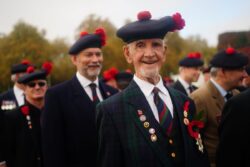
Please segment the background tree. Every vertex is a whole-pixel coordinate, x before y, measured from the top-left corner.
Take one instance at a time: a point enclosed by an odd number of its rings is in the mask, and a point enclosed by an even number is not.
[[[38,31],[35,27],[28,24],[20,20],[14,27],[10,34],[4,36],[0,38],[0,60],[1,64],[0,68],[1,72],[0,81],[1,79],[0,87],[1,91],[5,90],[12,86],[10,78],[10,69],[12,65],[21,62],[22,59],[27,59],[31,61],[39,69],[41,65],[44,61],[50,60],[48,61],[53,61],[54,56],[60,53],[64,53],[68,48],[66,44],[62,45],[63,40],[59,45],[57,41],[50,43],[45,37],[46,32],[44,30]]]

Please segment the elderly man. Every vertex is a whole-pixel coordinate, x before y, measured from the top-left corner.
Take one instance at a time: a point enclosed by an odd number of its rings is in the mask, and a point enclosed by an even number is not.
[[[91,34],[85,32],[81,33],[81,37],[76,41],[70,49],[69,53],[71,56],[72,63],[76,66],[77,70],[76,75],[70,80],[53,87],[47,91],[45,102],[45,111],[42,118],[42,132],[44,159],[44,163],[45,167],[93,167],[96,165],[97,149],[97,136],[95,124],[95,107],[97,103],[117,92],[118,91],[98,80],[98,76],[101,70],[103,61],[102,47],[105,43],[105,34],[103,29],[97,29],[95,33]]]
[[[248,62],[247,57],[239,53],[232,48],[228,48],[217,53],[212,59],[210,63],[211,67],[210,73],[212,78],[201,87],[195,91],[190,95],[195,102],[197,112],[201,115],[205,125],[203,133],[204,144],[206,149],[207,149],[210,161],[212,167],[215,166],[216,147],[217,147],[219,141],[218,134],[218,127],[220,122],[222,109],[226,101],[231,97],[237,93],[234,89],[242,84],[242,80],[247,76],[244,66],[245,67]]]
[[[167,16],[157,20],[150,19],[152,15],[147,11],[138,13],[138,21],[127,24],[118,30],[117,34],[126,44],[123,49],[127,62],[133,64],[135,71],[134,77],[127,88],[119,93],[104,101],[97,106],[97,124],[99,141],[98,156],[98,165],[101,167],[173,167],[181,166],[190,167],[207,167],[208,163],[205,151],[202,147],[202,142],[198,131],[197,130],[194,137],[192,131],[188,132],[189,121],[191,127],[192,118],[194,111],[194,103],[187,97],[177,91],[165,87],[163,80],[159,73],[161,68],[165,61],[166,57],[166,46],[164,45],[163,38],[168,31],[173,31],[177,29],[182,29],[184,25],[184,21],[179,13],[172,16]]]
[[[48,63],[44,63],[43,68],[40,70],[35,71],[33,67],[29,67],[27,70],[27,74],[24,75],[18,79],[18,82],[24,85],[25,103],[17,109],[11,112],[5,112],[5,119],[4,134],[5,140],[4,144],[5,152],[5,158],[7,167],[41,167],[42,163],[41,158],[42,158],[41,151],[41,135],[40,116],[44,106],[44,101],[45,93],[47,89],[47,85],[46,76],[50,73],[52,65]]]
[[[198,88],[191,83],[196,82],[197,82],[198,79],[200,75],[201,69],[204,63],[202,59],[201,61],[201,54],[198,52],[193,52],[195,53],[190,53],[179,62],[179,76],[177,81],[173,84],[173,88],[174,88],[180,91],[186,95],[190,95],[193,91],[197,89]]]

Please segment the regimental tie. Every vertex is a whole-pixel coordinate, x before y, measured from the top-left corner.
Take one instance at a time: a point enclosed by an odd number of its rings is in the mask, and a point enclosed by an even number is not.
[[[193,86],[191,84],[188,88],[190,93],[191,94],[194,90]]]
[[[170,111],[162,99],[160,98],[159,94],[159,90],[156,86],[153,90],[154,98],[154,102],[157,108],[159,117],[160,124],[165,132],[166,132],[167,135],[169,135],[172,129],[173,121],[172,115],[171,115]]]
[[[97,85],[94,83],[90,83],[89,85],[91,89],[92,93],[92,100],[95,105],[97,105],[100,101],[97,95],[96,89]]]
[[[233,95],[232,92],[227,92],[227,95],[226,93],[225,97],[228,101]]]

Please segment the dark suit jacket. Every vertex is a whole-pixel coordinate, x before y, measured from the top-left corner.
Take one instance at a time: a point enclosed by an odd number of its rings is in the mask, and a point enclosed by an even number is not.
[[[103,167],[172,167],[173,163],[169,156],[169,150],[166,149],[165,145],[168,141],[162,133],[160,125],[156,120],[144,95],[136,83],[133,80],[128,87],[124,91],[119,93],[104,101],[97,106],[97,117],[98,139],[99,146],[98,153],[98,166]],[[183,104],[188,100],[191,102],[190,107],[189,116],[192,117],[194,110],[194,103],[187,97],[177,91],[170,88],[169,91],[174,107],[174,111],[178,116],[181,129],[180,129],[183,140],[182,140],[184,147],[185,167],[205,167],[209,166],[207,155],[200,152],[195,144],[195,140],[188,134],[187,129],[183,122],[184,117],[183,114]],[[148,128],[144,127],[143,122],[139,120],[138,110],[142,111],[146,117],[146,121],[150,124]],[[149,128],[154,128],[157,139],[156,143],[151,140],[151,136],[149,132]]]
[[[250,120],[249,122],[250,114],[250,102],[249,104],[250,96],[250,89],[249,89],[236,96],[231,98],[225,105],[222,113],[222,117],[221,122],[219,126],[219,135],[220,139],[217,151],[217,155],[216,162],[218,167],[250,167],[250,132]]]
[[[5,113],[5,120],[4,133],[5,141],[4,139],[5,159],[8,167],[41,167],[41,144],[40,140],[41,136],[40,119],[41,110],[29,104],[28,105],[30,110],[30,116],[32,124],[32,129],[28,129],[28,123],[25,116],[22,113],[20,107],[13,111]]]
[[[95,123],[95,106],[80,84],[75,75],[72,79],[49,89],[46,94],[45,101],[45,110],[42,117],[42,139],[44,158],[44,163],[45,167],[94,167],[96,163],[97,149],[97,137]],[[101,92],[104,99],[117,92],[118,91],[101,82],[99,83]]]
[[[173,88],[183,93],[188,96],[188,95],[185,89],[179,80],[177,80],[172,86]],[[196,86],[192,85],[193,90],[196,90],[198,88]]]
[[[13,101],[13,104],[14,102],[17,107],[18,105],[15,95],[14,96],[14,92],[13,89],[9,89],[8,91],[4,92],[1,94],[0,95],[0,148],[2,148],[3,138],[2,129],[4,125],[3,126],[4,118],[4,112],[8,110],[2,110],[3,105],[4,105],[3,101]],[[3,149],[0,149],[0,162],[3,161],[4,161],[4,156]]]

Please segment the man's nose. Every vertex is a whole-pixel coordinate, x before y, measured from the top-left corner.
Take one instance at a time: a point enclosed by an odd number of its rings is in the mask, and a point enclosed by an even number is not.
[[[153,48],[149,46],[147,46],[144,51],[144,56],[146,56],[150,57],[155,55],[155,52]]]

